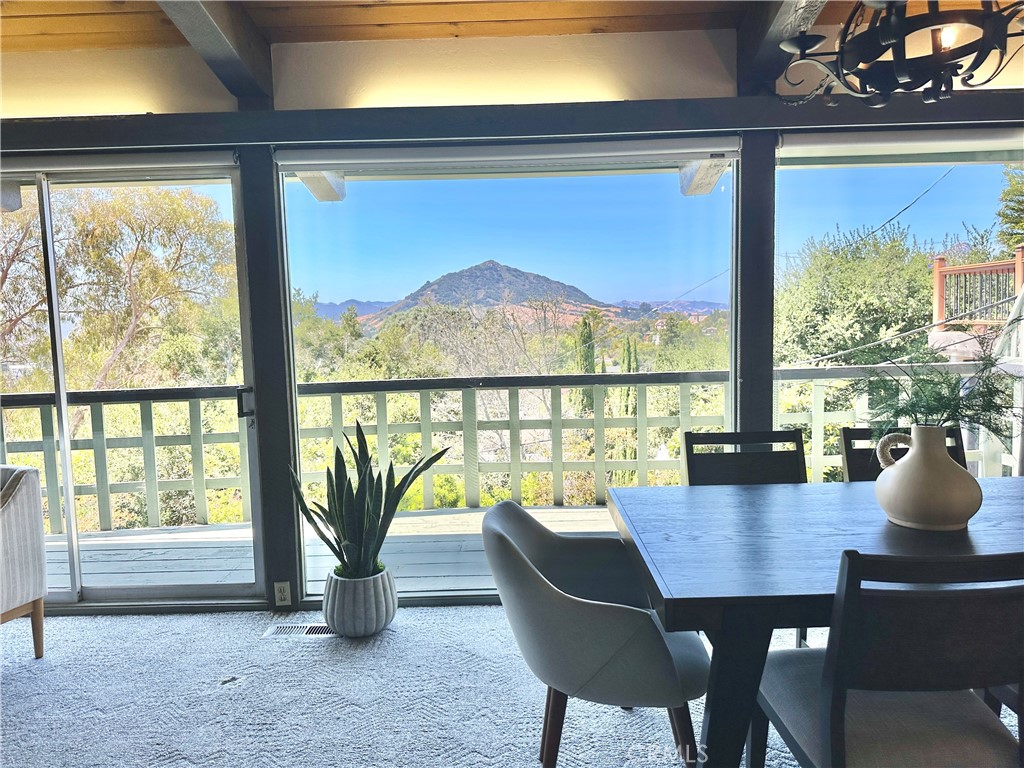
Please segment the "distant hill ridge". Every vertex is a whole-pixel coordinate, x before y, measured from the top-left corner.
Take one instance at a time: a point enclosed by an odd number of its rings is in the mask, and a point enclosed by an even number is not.
[[[339,302],[316,302],[314,307],[317,315],[330,320],[338,320],[347,310],[349,306],[355,307],[357,316],[371,315],[394,304],[392,301],[362,301],[354,299],[349,299]]]
[[[661,300],[647,300],[643,301],[631,300],[623,300],[616,302],[615,306],[631,309],[637,309],[643,304],[648,304],[653,310],[662,312],[707,313],[718,310],[728,310],[728,304],[724,303],[699,300],[673,300],[669,301]]]

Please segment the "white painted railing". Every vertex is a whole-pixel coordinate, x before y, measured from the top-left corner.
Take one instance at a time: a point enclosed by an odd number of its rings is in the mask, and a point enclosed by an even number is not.
[[[477,507],[493,498],[497,486],[506,497],[523,501],[525,479],[545,476],[544,498],[525,499],[546,505],[604,504],[608,484],[675,484],[687,480],[681,437],[686,430],[717,431],[729,428],[730,392],[727,371],[702,372],[612,374],[377,381],[305,384],[299,386],[300,436],[303,480],[312,483],[320,482],[335,447],[354,434],[356,420],[361,422],[379,460],[394,459],[400,471],[413,458],[448,445],[450,454],[423,477],[421,505],[424,510],[452,500],[439,498],[444,475],[461,494],[452,505]],[[96,498],[100,529],[111,528],[111,497],[125,493],[144,494],[147,524],[160,525],[160,492],[190,492],[195,498],[197,523],[206,523],[206,492],[236,488],[241,519],[249,519],[248,474],[245,421],[229,411],[237,394],[234,386],[208,388],[69,393],[71,406],[89,408],[90,435],[71,442],[79,466],[87,466],[94,482],[75,484],[76,496]],[[862,367],[777,369],[773,397],[776,428],[799,426],[804,431],[809,480],[820,481],[839,477],[839,426],[856,424],[866,411],[865,402],[854,403],[845,386],[866,373]],[[58,442],[55,437],[52,395],[4,395],[0,425],[0,462],[30,463],[42,468],[51,532],[59,532]],[[981,477],[1018,472],[1017,459],[990,435],[967,435],[967,457]],[[108,453],[124,448],[138,449],[133,479],[112,481],[108,471]],[[158,471],[157,448],[177,446],[188,451],[189,460],[176,478],[161,477]],[[237,470],[220,477],[210,476],[206,451],[225,445],[238,454]],[[107,428],[109,408],[137,408],[137,429],[130,434],[110,434]],[[156,403],[177,403],[183,414],[171,427],[153,418]],[[970,376],[970,364],[950,364],[950,368]],[[32,435],[24,434],[30,421],[39,428]],[[1015,391],[1018,403],[1024,401],[1020,384]]]

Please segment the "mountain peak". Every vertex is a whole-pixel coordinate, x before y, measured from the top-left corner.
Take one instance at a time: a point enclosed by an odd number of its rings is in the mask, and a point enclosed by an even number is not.
[[[425,284],[385,311],[389,314],[426,302],[450,305],[494,306],[501,304],[523,304],[531,300],[559,298],[567,302],[602,307],[610,306],[594,299],[575,286],[560,282],[535,273],[527,272],[490,259],[481,263],[442,276]]]

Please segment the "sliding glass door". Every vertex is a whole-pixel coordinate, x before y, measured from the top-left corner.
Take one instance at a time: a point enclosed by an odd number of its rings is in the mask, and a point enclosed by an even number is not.
[[[61,509],[61,495],[47,464],[69,448],[74,502],[71,515],[46,515],[52,587],[77,587],[70,574],[79,571],[82,597],[96,599],[174,596],[243,596],[259,594],[249,485],[255,474],[248,452],[248,420],[239,416],[238,392],[245,384],[231,167],[197,169],[125,170],[39,176],[38,187],[48,199],[60,341],[62,371],[66,382],[65,445],[50,424],[56,399],[42,387],[51,350],[46,338],[28,328],[3,340],[19,362],[4,373],[20,391],[2,402],[8,462],[44,464],[46,510]],[[28,207],[5,216],[32,220],[41,210]],[[5,237],[5,251],[17,242]]]
[[[0,463],[34,467],[39,470],[43,494],[43,522],[46,535],[48,588],[69,596],[73,586],[70,571],[69,549],[62,503],[62,475],[57,441],[56,392],[50,307],[48,300],[46,266],[37,189],[34,177],[3,178],[3,209],[0,213]]]

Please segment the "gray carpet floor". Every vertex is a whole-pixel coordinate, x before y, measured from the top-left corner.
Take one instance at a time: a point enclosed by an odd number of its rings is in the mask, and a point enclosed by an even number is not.
[[[272,616],[261,612],[156,616],[55,617],[46,619],[46,656],[41,660],[32,659],[29,621],[18,619],[0,627],[0,765],[12,768],[136,766],[413,768],[536,766],[545,690],[522,663],[501,607],[401,608],[392,626],[373,639],[349,640],[331,637],[261,637],[272,623],[321,621],[317,613]],[[676,766],[667,714],[660,710],[624,710],[572,700],[569,704],[559,766]],[[768,762],[776,768],[796,766],[776,734],[772,731]],[[700,701],[690,704],[698,730],[703,708]],[[792,643],[792,632],[779,633],[778,644]]]

